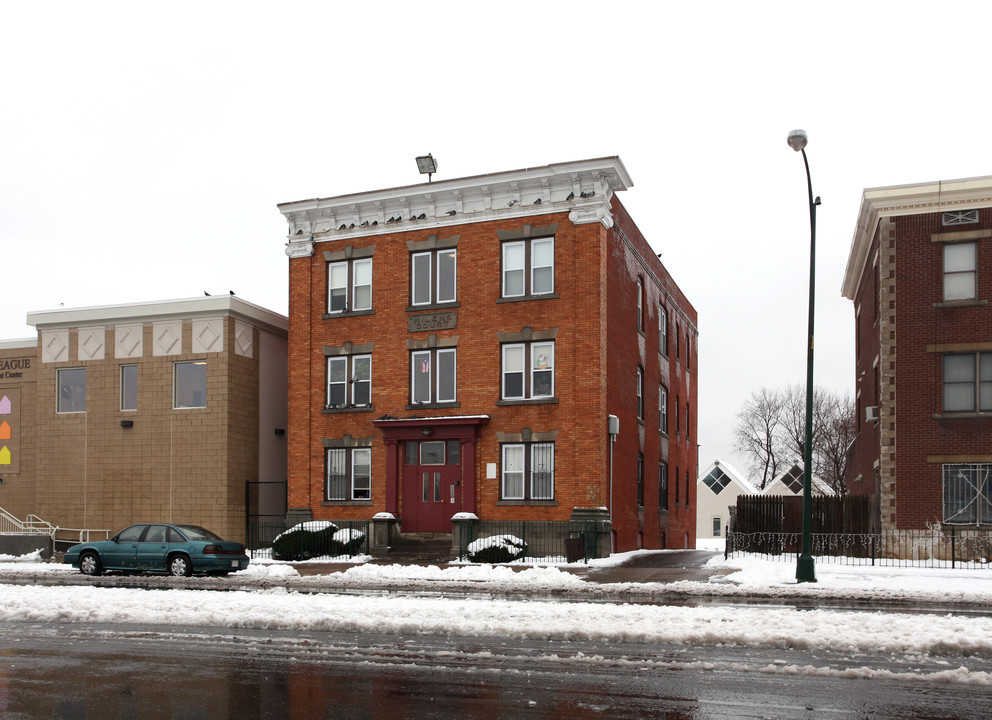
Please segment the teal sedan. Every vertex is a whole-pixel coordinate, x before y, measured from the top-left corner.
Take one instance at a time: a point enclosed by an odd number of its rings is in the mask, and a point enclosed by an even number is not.
[[[65,552],[64,561],[79,569],[84,575],[96,576],[107,570],[113,571],[166,573],[175,576],[191,576],[194,572],[222,575],[247,568],[249,560],[241,543],[226,541],[202,527],[180,524],[148,523],[130,526],[107,540],[74,545]]]

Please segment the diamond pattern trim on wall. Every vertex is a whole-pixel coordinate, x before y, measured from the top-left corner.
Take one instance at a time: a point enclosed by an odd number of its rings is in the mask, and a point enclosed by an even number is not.
[[[219,352],[223,350],[223,319],[219,318],[193,319],[193,353]]]
[[[140,325],[121,325],[115,327],[115,357],[121,359],[128,359],[141,357],[143,353],[143,327]]]
[[[167,322],[153,323],[153,355],[160,356],[177,354],[181,353],[182,324],[181,321],[171,321]]]
[[[42,332],[42,362],[47,363],[69,361],[69,332],[66,328],[60,330],[48,330]]]
[[[105,353],[105,342],[106,332],[104,327],[94,327],[90,328],[80,328],[78,332],[78,342],[77,357],[81,360],[100,360],[104,359]]]
[[[235,326],[235,351],[237,355],[252,358],[253,354],[253,327],[244,322],[236,321]]]

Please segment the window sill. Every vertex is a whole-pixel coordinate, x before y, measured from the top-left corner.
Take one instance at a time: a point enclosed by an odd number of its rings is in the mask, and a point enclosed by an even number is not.
[[[669,439],[669,435],[667,431],[663,430],[659,430],[659,436],[665,439]]]
[[[371,310],[353,311],[349,311],[333,313],[326,313],[322,315],[322,319],[326,320],[344,317],[353,317],[374,315],[376,311],[369,309]]]
[[[933,419],[938,420],[961,419],[992,418],[992,411],[967,411],[965,412],[952,412],[936,413],[933,415]]]
[[[462,304],[458,301],[452,301],[450,302],[406,306],[406,312],[435,311],[439,310],[458,309]]]
[[[514,507],[523,506],[558,506],[559,504],[557,500],[500,500],[495,503],[496,506],[510,506]]]
[[[322,408],[322,414],[336,414],[345,413],[368,412],[374,412],[375,410],[374,406],[369,405],[367,406],[330,407],[326,406]]]
[[[320,505],[325,506],[373,506],[373,500],[325,500]]]
[[[502,400],[495,402],[496,406],[508,406],[531,405],[537,405],[558,404],[559,402],[558,398],[554,397],[550,397],[546,398],[520,399]]]
[[[460,408],[460,402],[445,402],[443,403],[419,403],[409,404],[405,406],[405,410],[432,409]]]
[[[505,303],[529,301],[535,300],[558,299],[560,295],[557,293],[546,293],[546,294],[518,296],[510,297],[502,297],[497,299],[497,303]]]
[[[934,303],[932,307],[939,309],[943,309],[967,307],[983,307],[988,305],[988,300],[967,299],[965,300],[961,300],[945,301]]]

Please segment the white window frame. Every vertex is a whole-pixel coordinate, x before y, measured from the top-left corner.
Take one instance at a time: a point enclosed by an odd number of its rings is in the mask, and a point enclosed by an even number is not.
[[[368,311],[372,309],[373,267],[373,258],[362,258],[328,263],[327,274],[327,314],[339,314]],[[332,294],[334,290],[344,290],[345,307],[341,309],[332,309]],[[333,279],[335,269],[344,269],[344,283]],[[359,292],[366,287],[368,291],[368,301],[360,304],[359,299]],[[359,272],[368,275],[367,282],[358,283]]]
[[[86,367],[75,367],[73,368],[61,368],[56,371],[57,389],[57,395],[56,400],[58,413],[65,414],[82,413],[86,412],[86,395],[87,389]]]
[[[977,298],[977,242],[968,242],[966,243],[948,243],[943,246],[943,300],[947,302],[961,300],[973,300]],[[949,281],[960,281],[964,280],[970,287],[962,289],[954,287],[949,287]],[[965,250],[970,250],[970,257],[965,257]],[[956,285],[956,282],[952,282],[951,285]]]
[[[716,516],[712,516],[712,537],[723,537],[723,521],[722,517]]]
[[[457,402],[457,355],[456,348],[436,348],[438,349],[420,350],[411,352],[410,379],[410,398],[411,404],[436,404]],[[451,368],[451,397],[441,395],[441,379],[439,372],[442,358],[450,358]],[[418,398],[417,391],[418,368],[425,358],[428,362],[428,390],[426,398]]]
[[[667,310],[664,304],[659,305],[659,350],[663,355],[668,356],[668,334],[667,327],[668,321],[667,314]]]
[[[668,433],[668,390],[663,386],[659,386],[659,431],[667,435]]]
[[[501,297],[508,298],[540,297],[554,293],[555,283],[555,236],[540,237],[504,242],[501,248]],[[550,269],[550,288],[535,290],[538,271]],[[534,261],[535,249],[550,247],[550,263],[540,264]],[[521,273],[520,292],[509,292],[507,280],[510,273]],[[511,264],[507,254],[513,250],[519,250],[521,257]]]
[[[554,464],[555,448],[554,443],[542,442],[538,443],[508,443],[501,446],[500,500],[527,500],[534,501],[553,500],[555,496]],[[551,477],[546,481],[551,492],[537,490],[538,471],[535,467],[535,456],[550,459],[550,467],[547,471]]]
[[[358,448],[325,448],[325,459],[324,496],[328,502],[341,502],[371,500],[371,448],[362,447]],[[341,470],[333,476],[344,480],[340,489],[331,487],[331,469]],[[368,468],[365,472],[360,473],[360,468]]]
[[[138,389],[139,373],[137,364],[125,364],[120,366],[120,410],[126,412],[138,411]],[[129,384],[125,375],[131,371],[134,373],[133,382],[133,389],[134,393],[133,402],[133,406],[128,406],[126,389]]]
[[[344,407],[371,407],[372,381],[372,357],[369,353],[360,355],[351,355],[331,356],[326,358],[325,406],[329,409]],[[343,403],[331,403],[331,396],[332,386],[343,386],[344,390]],[[344,379],[332,382],[332,366],[339,366],[344,365]],[[357,397],[359,387],[364,384],[368,386],[368,403],[359,403]],[[367,360],[367,377],[360,378],[358,366]]]
[[[946,354],[942,356],[942,409],[944,413],[968,413],[992,411],[992,352]],[[967,378],[948,380],[948,376],[954,374],[948,372],[950,363],[969,373]],[[956,395],[959,399],[956,403],[951,395]],[[952,393],[953,389],[958,389],[958,393]],[[962,402],[966,399],[969,401],[966,405]]]
[[[992,525],[992,463],[955,463],[942,465],[942,482],[943,520],[944,524],[981,525]]]
[[[643,421],[644,417],[643,388],[643,370],[638,367],[636,375],[636,403],[637,419]]]
[[[524,400],[549,398],[554,397],[555,389],[555,345],[554,341],[541,340],[521,343],[509,343],[501,346],[501,398],[505,400]],[[535,376],[539,373],[546,373],[550,375],[551,381],[550,391],[546,393],[536,391]],[[508,390],[508,377],[515,374],[520,374],[520,394],[511,394]],[[519,354],[520,369],[510,370],[509,356]],[[543,355],[546,368],[539,367],[540,359]]]
[[[173,409],[198,409],[207,407],[207,364],[205,360],[192,360],[188,361],[178,361],[173,363]],[[180,377],[181,368],[190,367],[188,366],[203,367],[203,381],[202,385],[203,393],[202,403],[198,404],[194,402],[187,404],[180,404]],[[194,400],[196,390],[194,390]],[[188,379],[183,378],[184,382]]]
[[[416,307],[452,303],[457,301],[457,250],[453,248],[442,249],[413,253],[411,257],[411,305]],[[442,260],[451,257],[451,297],[442,296],[442,282],[445,277],[442,266]],[[422,283],[418,281],[417,264],[423,260],[427,262],[426,294],[428,299],[417,299],[425,293]]]

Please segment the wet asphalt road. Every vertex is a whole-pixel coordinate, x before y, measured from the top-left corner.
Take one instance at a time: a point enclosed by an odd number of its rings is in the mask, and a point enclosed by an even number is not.
[[[920,679],[920,674],[947,670],[952,658],[905,659],[808,651],[618,644],[602,647],[592,643],[341,633],[238,631],[223,628],[188,630],[172,627],[0,623],[0,719],[208,719],[415,718],[669,718],[673,720],[815,718],[891,720],[944,720],[988,717],[992,691],[983,684],[964,685]]]

